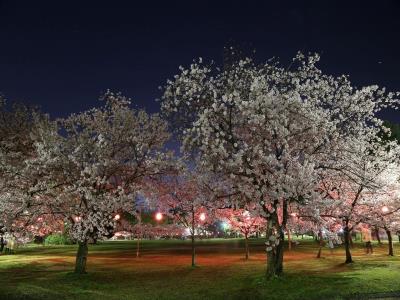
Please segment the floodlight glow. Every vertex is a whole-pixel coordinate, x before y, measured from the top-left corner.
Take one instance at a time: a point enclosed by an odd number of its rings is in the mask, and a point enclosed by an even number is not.
[[[221,227],[222,225],[223,230],[225,230],[229,229],[229,224],[226,222],[222,222]]]
[[[155,216],[155,218],[157,221],[161,221],[163,217],[162,213],[158,212],[157,212]]]

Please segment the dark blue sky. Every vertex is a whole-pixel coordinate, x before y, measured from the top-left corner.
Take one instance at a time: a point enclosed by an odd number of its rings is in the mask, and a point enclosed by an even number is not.
[[[0,90],[7,98],[37,104],[54,116],[61,116],[97,105],[97,99],[101,92],[108,88],[120,91],[132,98],[137,105],[153,112],[158,110],[158,104],[153,100],[161,95],[157,87],[177,73],[178,65],[188,65],[193,58],[200,57],[221,61],[223,47],[231,38],[239,44],[251,44],[257,51],[257,57],[263,60],[277,55],[285,63],[299,50],[316,51],[322,54],[321,67],[325,72],[335,74],[349,74],[356,85],[377,84],[385,86],[392,90],[400,90],[400,1],[192,1],[64,1],[36,1],[0,0]],[[386,114],[387,118],[400,122],[400,116]]]

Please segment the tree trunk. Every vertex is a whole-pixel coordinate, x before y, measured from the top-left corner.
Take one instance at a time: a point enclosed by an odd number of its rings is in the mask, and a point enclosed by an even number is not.
[[[347,223],[346,226],[344,228],[344,234],[346,258],[345,263],[347,264],[349,263],[353,263],[352,257],[350,249],[350,237],[351,239],[350,231]]]
[[[323,245],[323,235],[321,229],[318,233],[319,241],[319,248],[317,256],[317,258],[321,258],[322,251]]]
[[[138,220],[139,226],[139,231],[137,236],[137,240],[136,257],[138,258],[140,255],[140,241],[142,237],[143,233],[142,232],[141,213],[141,207],[139,210]]]
[[[140,236],[137,237],[137,242],[136,255],[137,259],[140,255]]]
[[[376,237],[379,245],[380,245],[382,244],[379,233],[379,227],[375,225],[374,230],[375,228]]]
[[[391,231],[386,227],[384,228],[388,238],[388,244],[389,250],[388,248],[389,252],[388,255],[390,256],[394,256],[393,243]]]
[[[271,246],[272,250],[267,251],[267,267],[266,274],[267,278],[275,277],[283,275],[283,258],[284,246],[283,248],[284,240],[284,234],[283,227],[279,223],[278,216],[276,210],[271,214],[268,220],[267,231],[267,236],[268,241],[273,244],[269,246]],[[272,241],[268,239],[273,236],[274,236],[280,241],[276,245],[274,240]]]
[[[192,212],[192,225],[191,240],[192,256],[191,263],[192,267],[195,267],[196,263],[195,262],[195,213],[193,209]]]
[[[85,242],[79,242],[78,245],[78,249],[76,257],[75,272],[75,273],[80,274],[85,274],[86,272],[86,266],[88,251],[88,246],[87,241],[83,241]]]
[[[248,235],[249,234],[245,233],[245,260],[248,260],[249,258],[249,250],[248,239]]]
[[[192,254],[191,263],[192,267],[195,267],[196,263],[195,265],[195,242],[194,233],[192,233],[191,238],[191,242]]]

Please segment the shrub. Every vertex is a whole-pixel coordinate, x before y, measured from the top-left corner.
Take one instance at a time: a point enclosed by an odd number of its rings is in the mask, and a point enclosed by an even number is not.
[[[72,244],[72,242],[70,238],[64,234],[60,234],[59,233],[55,234],[52,234],[46,237],[44,243],[45,241],[45,245],[65,245]]]

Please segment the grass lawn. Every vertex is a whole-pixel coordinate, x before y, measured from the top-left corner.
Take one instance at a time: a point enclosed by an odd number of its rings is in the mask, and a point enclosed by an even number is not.
[[[251,240],[251,257],[249,261],[243,261],[243,241],[237,239],[223,240],[198,241],[197,259],[198,267],[190,268],[190,243],[186,241],[144,241],[142,257],[135,258],[135,241],[107,242],[89,247],[88,274],[79,276],[72,273],[76,246],[32,246],[18,249],[17,255],[0,255],[0,299],[188,299],[373,299],[400,299],[400,256],[391,257],[387,256],[387,245],[374,246],[375,253],[368,256],[364,254],[361,244],[355,244],[352,251],[355,264],[344,265],[344,248],[337,248],[332,255],[327,248],[323,250],[323,258],[316,260],[317,246],[313,241],[300,240],[300,244],[285,254],[285,277],[268,281],[264,280],[265,264],[264,240]],[[400,252],[400,246],[395,242],[395,251]]]

